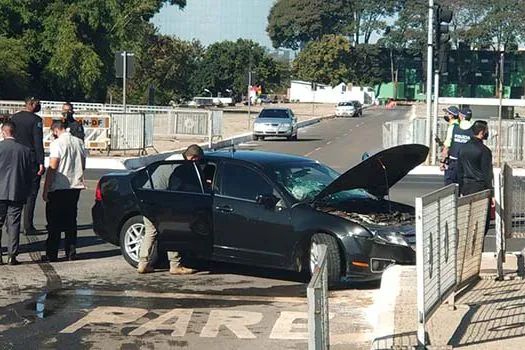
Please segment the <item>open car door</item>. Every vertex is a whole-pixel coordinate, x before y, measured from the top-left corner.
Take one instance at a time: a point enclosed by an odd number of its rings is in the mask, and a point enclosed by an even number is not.
[[[206,184],[202,177],[199,164],[191,161],[176,160],[153,163],[137,174],[132,183],[133,190],[137,198],[143,215],[150,219],[158,230],[158,242],[161,249],[171,251],[188,252],[200,256],[206,257],[211,255],[213,242],[212,219],[212,206],[213,202],[211,194],[206,189]]]

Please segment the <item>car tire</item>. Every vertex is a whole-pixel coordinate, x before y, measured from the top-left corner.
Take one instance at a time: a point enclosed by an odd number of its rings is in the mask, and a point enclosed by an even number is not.
[[[342,269],[341,268],[341,258],[337,242],[333,236],[326,234],[319,233],[312,236],[307,254],[308,260],[308,266],[310,274],[312,276],[316,256],[318,259],[319,250],[315,248],[322,244],[327,245],[327,261],[328,283],[329,287],[336,285],[340,282]]]
[[[253,134],[252,140],[254,141],[258,141],[259,139],[259,137],[254,135]]]
[[[124,223],[120,231],[120,246],[121,252],[125,260],[132,266],[136,268],[138,266],[140,247],[144,233],[143,217],[141,215],[137,215],[130,218]],[[151,250],[149,260],[151,266],[155,267],[160,260],[160,257],[156,240]]]

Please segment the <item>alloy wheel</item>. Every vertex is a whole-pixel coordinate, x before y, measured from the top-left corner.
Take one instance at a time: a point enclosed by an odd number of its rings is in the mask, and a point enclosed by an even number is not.
[[[139,261],[140,248],[145,232],[145,228],[143,223],[135,223],[129,227],[125,234],[125,241],[124,239],[125,247],[125,251],[128,256],[133,260],[137,262]]]

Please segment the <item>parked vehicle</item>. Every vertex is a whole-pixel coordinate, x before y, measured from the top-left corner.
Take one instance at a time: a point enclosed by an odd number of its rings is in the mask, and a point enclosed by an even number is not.
[[[362,117],[363,110],[362,105],[359,101],[350,101],[346,102],[340,102],[336,107],[336,116],[339,117],[346,117],[344,116],[353,117]]]
[[[330,284],[351,280],[377,280],[389,264],[415,264],[415,219],[413,207],[386,200],[390,187],[400,180],[412,169],[424,161],[429,149],[422,145],[401,145],[375,154],[341,175],[320,162],[303,157],[255,151],[223,151],[207,153],[201,162],[196,163],[180,160],[157,162],[136,171],[103,175],[97,186],[95,204],[92,209],[94,232],[108,242],[120,246],[123,256],[131,265],[136,266],[144,228],[141,213],[153,218],[159,231],[159,239],[153,255],[157,257],[160,250],[177,250],[184,254],[206,259],[297,271],[312,272],[319,256],[319,244],[328,246],[328,271]]]
[[[253,132],[253,140],[257,140],[262,139],[263,141],[265,137],[285,137],[289,140],[297,140],[298,136],[297,119],[290,108],[264,108],[259,114],[254,123]]]

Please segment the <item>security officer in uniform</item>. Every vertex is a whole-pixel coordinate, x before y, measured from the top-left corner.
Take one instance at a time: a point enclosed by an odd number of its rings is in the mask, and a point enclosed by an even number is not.
[[[84,141],[85,137],[85,133],[83,125],[78,121],[74,117],[75,112],[72,104],[68,102],[63,105],[62,110],[62,114],[64,119],[63,121],[66,127],[66,130],[70,132],[71,135],[76,137],[83,141]]]
[[[40,101],[33,97],[25,99],[25,110],[14,114],[11,118],[12,123],[15,125],[16,133],[15,137],[17,142],[29,148],[31,152],[32,160],[32,167],[33,175],[31,192],[24,207],[23,214],[23,223],[25,234],[34,234],[36,230],[33,223],[34,214],[38,192],[40,187],[41,177],[45,173],[44,160],[43,129],[42,118],[36,114],[40,111],[41,107]]]
[[[460,111],[457,107],[451,106],[444,110],[448,113],[449,123],[449,128],[447,134],[447,138],[444,144],[443,157],[441,161],[441,169],[445,171],[445,185],[459,182],[457,173],[460,148],[469,141],[473,135],[471,129],[471,125],[470,121],[466,120],[467,115],[472,114],[469,109],[464,109]]]

